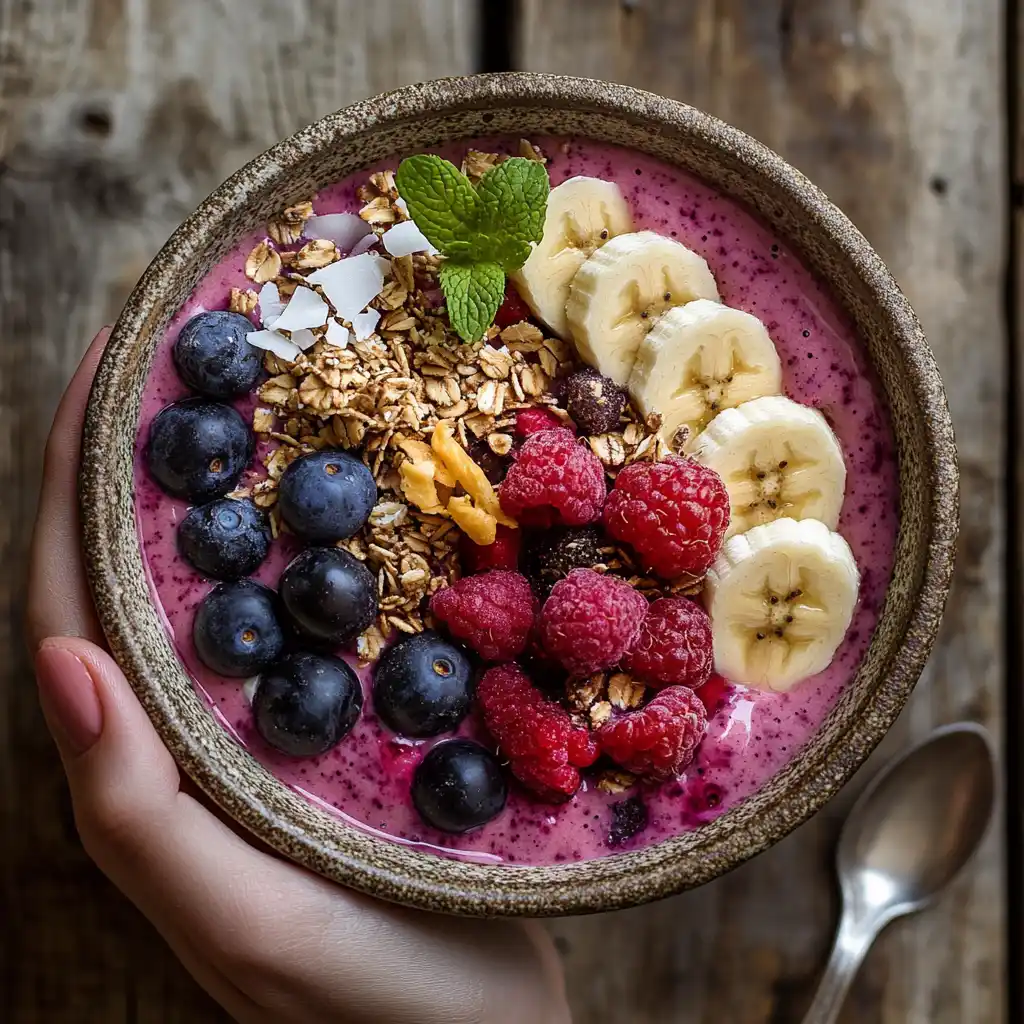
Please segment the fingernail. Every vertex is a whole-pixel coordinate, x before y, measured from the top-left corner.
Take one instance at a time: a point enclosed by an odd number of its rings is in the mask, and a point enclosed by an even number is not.
[[[93,679],[86,665],[70,651],[52,641],[44,640],[35,657],[35,668],[42,707],[50,729],[62,750],[77,756],[91,748],[99,737],[102,730],[102,708]]]

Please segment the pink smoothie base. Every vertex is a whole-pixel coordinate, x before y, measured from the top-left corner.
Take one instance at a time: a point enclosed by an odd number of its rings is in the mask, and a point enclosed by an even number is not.
[[[135,493],[139,531],[154,598],[185,668],[222,725],[281,781],[349,823],[409,846],[477,861],[536,865],[582,860],[651,844],[705,824],[749,796],[796,754],[820,725],[853,675],[870,641],[890,577],[898,519],[896,468],[887,414],[869,379],[855,336],[831,299],[786,247],[742,207],[656,160],[608,145],[540,138],[553,184],[583,173],[617,181],[632,205],[637,227],[673,236],[708,259],[724,301],[765,321],[783,362],[786,395],[823,411],[841,442],[848,470],[846,495],[839,530],[850,544],[862,574],[859,606],[831,667],[786,694],[771,694],[713,679],[701,692],[710,711],[710,728],[695,761],[678,780],[615,797],[598,791],[590,780],[567,805],[543,805],[513,784],[507,807],[497,819],[468,835],[452,836],[426,828],[410,803],[411,774],[431,741],[410,741],[395,737],[376,721],[370,697],[370,670],[360,670],[366,696],[364,713],[351,734],[336,748],[318,759],[292,760],[269,749],[256,734],[240,681],[215,676],[198,661],[190,636],[195,608],[212,586],[177,556],[175,534],[187,504],[163,495],[137,460]],[[248,287],[243,271],[245,257],[262,235],[248,237],[203,280],[171,324],[155,358],[142,401],[139,453],[152,418],[163,406],[187,395],[172,366],[171,347],[181,325],[201,309],[226,309],[231,286]],[[618,847],[609,844],[611,805],[636,792],[641,794],[648,811],[648,827]],[[314,201],[317,214],[358,211],[356,188],[367,180],[365,171],[322,192]],[[273,587],[299,545],[291,537],[281,537],[255,578]],[[490,743],[480,724],[471,715],[458,732]],[[491,152],[504,147],[493,139],[468,144]],[[440,151],[458,164],[465,151],[462,147]],[[249,399],[238,404],[245,414],[253,407]]]

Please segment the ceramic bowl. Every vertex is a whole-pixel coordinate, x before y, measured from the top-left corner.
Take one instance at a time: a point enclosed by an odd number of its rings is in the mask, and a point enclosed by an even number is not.
[[[804,176],[749,136],[691,107],[631,88],[575,78],[514,73],[434,81],[366,100],[320,120],[255,159],[218,188],[174,234],[147,270],[118,320],[96,378],[87,417],[81,485],[85,555],[98,611],[112,650],[180,766],[232,817],[279,852],[339,882],[385,899],[436,911],[475,915],[560,915],[627,907],[705,883],[775,843],[824,805],[856,770],[891,726],[920,674],[937,630],[952,571],[957,520],[957,469],[952,429],[940,377],[918,321],[887,269],[859,232]],[[540,867],[481,865],[417,852],[348,826],[280,784],[215,722],[176,656],[147,589],[133,504],[133,456],[142,387],[165,326],[198,281],[235,242],[283,208],[375,161],[463,138],[506,133],[517,135],[568,135],[621,144],[677,165],[754,209],[829,287],[858,330],[889,407],[898,450],[900,521],[894,575],[875,634],[859,670],[827,721],[803,751],[757,793],[709,825],[644,849],[580,863]]]

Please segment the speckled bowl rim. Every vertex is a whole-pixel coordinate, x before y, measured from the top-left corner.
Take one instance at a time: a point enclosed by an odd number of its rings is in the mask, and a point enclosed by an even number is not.
[[[97,373],[85,424],[80,491],[85,559],[96,604],[111,649],[180,766],[217,805],[273,848],[329,878],[375,896],[429,910],[476,916],[544,916],[602,911],[631,906],[688,889],[718,877],[778,841],[822,807],[855,772],[893,723],[915,684],[935,638],[952,574],[958,517],[957,470],[953,431],[938,371],[915,314],[879,257],[849,220],[807,179],[770,150],[737,129],[684,104],[624,86],[559,76],[511,73],[446,79],[415,85],[360,102],[315,123],[257,157],[218,188],[174,234],[143,276],[118,320]],[[770,183],[859,278],[896,345],[921,421],[915,454],[932,492],[925,531],[917,547],[907,552],[901,527],[896,559],[915,559],[912,607],[903,638],[874,661],[874,679],[856,678],[857,706],[848,693],[832,713],[846,718],[842,734],[830,739],[824,726],[795,759],[752,796],[709,825],[643,849],[578,863],[538,867],[484,864],[440,857],[379,838],[328,813],[280,784],[215,722],[182,667],[166,668],[173,651],[156,608],[141,596],[145,578],[131,502],[133,448],[124,418],[137,422],[139,395],[126,394],[124,366],[135,345],[156,343],[167,320],[158,310],[161,281],[199,258],[215,232],[268,183],[279,182],[326,148],[380,126],[466,112],[509,107],[571,109],[609,117],[707,146]],[[154,650],[167,671],[154,672]]]

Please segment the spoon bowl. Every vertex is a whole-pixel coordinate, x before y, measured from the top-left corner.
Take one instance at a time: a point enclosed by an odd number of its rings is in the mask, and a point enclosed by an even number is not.
[[[995,757],[986,730],[970,722],[940,728],[915,748],[883,769],[861,794],[843,827],[836,858],[843,899],[843,913],[830,960],[805,1024],[830,1024],[836,1020],[844,998],[866,953],[881,930],[895,918],[919,911],[940,894],[972,858],[987,830],[996,799]]]
[[[920,909],[946,887],[974,853],[987,828],[995,800],[994,761],[988,736],[979,726],[960,724],[937,730],[928,739],[882,771],[863,792],[843,828],[837,856],[838,869],[845,900],[893,917]]]

